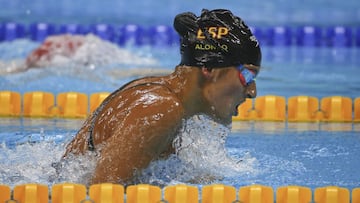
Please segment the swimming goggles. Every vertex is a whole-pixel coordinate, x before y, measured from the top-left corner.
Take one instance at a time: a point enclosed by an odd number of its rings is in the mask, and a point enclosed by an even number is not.
[[[252,71],[246,68],[242,65],[241,65],[237,67],[237,69],[239,73],[239,77],[240,81],[242,84],[242,85],[247,86],[251,83],[254,82],[255,78],[256,78],[256,74]]]

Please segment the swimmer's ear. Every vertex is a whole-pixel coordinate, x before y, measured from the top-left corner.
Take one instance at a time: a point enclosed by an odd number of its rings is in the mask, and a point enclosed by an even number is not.
[[[212,69],[211,68],[203,67],[201,69],[202,73],[205,77],[205,78],[209,79],[211,76]]]

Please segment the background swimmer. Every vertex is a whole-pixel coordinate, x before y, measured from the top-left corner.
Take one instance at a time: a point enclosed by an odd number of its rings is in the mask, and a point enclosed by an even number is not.
[[[165,157],[174,152],[172,143],[182,126],[185,120],[195,115],[207,115],[217,122],[226,125],[231,123],[232,115],[237,114],[237,107],[248,98],[256,98],[256,85],[254,79],[260,70],[261,54],[259,45],[249,29],[239,17],[233,15],[229,10],[218,10],[209,11],[204,9],[199,17],[192,13],[183,13],[176,16],[174,22],[174,26],[181,38],[181,61],[173,73],[162,77],[146,77],[131,82],[112,93],[86,121],[75,137],[67,147],[64,159],[72,154],[75,155],[84,154],[88,151],[94,151],[97,155],[96,165],[90,183],[110,182],[131,184],[137,171],[146,168],[151,161]],[[217,37],[208,32],[207,27],[227,29],[227,34]],[[196,44],[211,44],[218,48],[214,50],[203,50],[195,49]],[[196,38],[200,29],[203,33],[204,38]],[[225,44],[229,48],[226,50],[222,49]],[[217,32],[213,28],[211,32]]]
[[[0,61],[0,75],[5,74],[9,74],[27,71],[34,68],[38,68],[61,67],[65,66],[71,69],[77,69],[80,67],[86,67],[92,70],[102,65],[106,65],[114,63],[121,65],[134,65],[139,66],[143,65],[158,66],[157,62],[154,58],[143,57],[122,48],[113,43],[102,39],[93,34],[81,35],[75,35],[63,34],[61,35],[55,35],[47,37],[40,45],[35,48],[27,55],[26,60],[18,59],[16,61],[6,62]],[[149,74],[139,70],[134,73],[136,75],[147,75]]]

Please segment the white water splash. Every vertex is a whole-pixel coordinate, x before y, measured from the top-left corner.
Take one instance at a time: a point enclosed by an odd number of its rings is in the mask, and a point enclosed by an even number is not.
[[[143,65],[156,65],[157,61],[152,58],[148,58],[139,56],[125,49],[120,48],[116,45],[110,42],[105,41],[94,35],[89,34],[85,36],[85,41],[83,45],[78,49],[74,55],[66,59],[62,58],[54,58],[53,63],[63,65],[64,63],[69,64],[78,64],[85,65],[90,67],[109,64],[120,64]]]
[[[245,160],[230,157],[225,147],[226,138],[231,132],[231,128],[220,124],[204,116],[195,116],[187,121],[185,126],[184,131],[175,144],[177,151],[177,153],[181,159],[192,163],[196,168],[200,169],[202,168],[214,174],[218,174],[222,176],[240,172],[251,171],[253,170],[252,164],[248,163],[243,163]]]
[[[55,176],[56,172],[55,169],[51,167],[51,164],[59,159],[63,150],[63,146],[57,145],[51,142],[42,142],[38,143],[26,143],[19,145],[12,149],[8,148],[4,144],[1,146],[0,161],[1,159],[0,168],[0,183],[7,184],[13,186],[19,184],[34,182],[47,184],[49,181],[49,177]]]
[[[222,179],[225,177],[235,177],[241,174],[245,174],[249,173],[253,174],[257,173],[256,167],[257,165],[257,160],[247,154],[239,159],[230,156],[225,147],[225,139],[230,132],[230,128],[219,124],[205,116],[195,116],[186,121],[182,131],[174,141],[173,145],[176,149],[176,155],[172,155],[167,159],[153,162],[147,169],[142,172],[139,182],[148,182],[152,184],[166,185],[180,182],[185,183],[208,184]]]
[[[86,185],[89,185],[91,177],[96,166],[96,157],[94,153],[95,152],[88,152],[83,155],[79,156],[77,156],[69,155],[66,159],[62,159],[61,161],[54,162],[53,167],[57,168],[57,172],[55,176],[51,177],[50,181],[54,183],[61,182],[71,182],[78,183]]]
[[[11,73],[18,72],[26,71],[27,69],[26,65],[25,64],[23,59],[13,59],[15,60],[7,61],[0,61],[0,75]]]
[[[94,162],[92,159],[92,155],[88,154],[74,158],[66,162],[62,162],[61,174],[54,166],[54,163],[59,163],[64,153],[67,141],[66,140],[71,137],[67,133],[60,135],[49,135],[43,134],[40,139],[42,140],[32,141],[33,134],[29,136],[26,142],[19,143],[14,146],[10,147],[3,143],[0,146],[0,183],[12,186],[29,183],[37,183],[49,185],[66,181],[70,182],[86,184],[89,178],[89,174],[94,167]],[[64,141],[60,143],[55,141],[60,139]]]
[[[90,70],[109,65],[120,65],[145,66],[150,67],[158,66],[158,61],[150,56],[144,56],[137,53],[134,53],[115,44],[104,40],[92,34],[69,36],[71,38],[77,39],[83,42],[81,46],[72,54],[67,53],[67,41],[60,41],[65,39],[63,36],[52,36],[47,39],[53,43],[55,47],[49,48],[49,53],[46,55],[51,55],[50,59],[47,57],[41,57],[36,63],[36,68],[53,67],[61,67],[56,69],[57,70],[61,71],[65,69],[77,69],[80,67]],[[22,39],[9,42],[0,45],[0,53],[4,53],[6,60],[0,62],[0,74],[7,74],[25,71],[35,67],[28,67],[25,61],[26,55],[31,53],[38,45],[37,43]],[[19,54],[6,56],[9,51],[14,52],[14,48],[22,51],[15,52]]]
[[[245,155],[239,158],[231,157],[228,153],[225,147],[225,140],[230,131],[228,127],[219,124],[204,116],[196,116],[186,121],[184,126],[181,132],[173,143],[176,148],[176,153],[165,160],[159,160],[152,162],[148,168],[141,171],[137,181],[140,183],[149,183],[159,185],[167,185],[181,182],[186,183],[205,184],[221,180],[224,178],[237,177],[241,174],[257,174],[257,160],[249,155]],[[26,142],[10,148],[4,144],[0,146],[0,182],[12,186],[25,183],[33,182],[51,185],[63,181],[78,183],[87,184],[95,167],[97,157],[90,153],[83,156],[69,157],[64,162],[59,162],[65,150],[65,146],[71,137],[67,134],[57,135],[58,136],[44,134],[35,142]],[[53,140],[63,140],[59,143]],[[58,163],[57,168],[53,164]],[[59,169],[57,172],[55,168]]]

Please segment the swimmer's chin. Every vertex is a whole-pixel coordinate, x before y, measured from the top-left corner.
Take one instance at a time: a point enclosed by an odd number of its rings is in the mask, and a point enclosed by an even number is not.
[[[232,124],[232,120],[233,116],[237,116],[238,114],[238,108],[243,102],[242,100],[238,105],[234,105],[236,106],[231,108],[226,112],[221,112],[223,113],[217,112],[213,112],[212,115],[210,115],[211,118],[218,123],[219,123],[225,126],[230,126]]]
[[[232,115],[230,115],[225,118],[218,118],[214,119],[216,122],[228,127],[231,127],[232,119]]]

